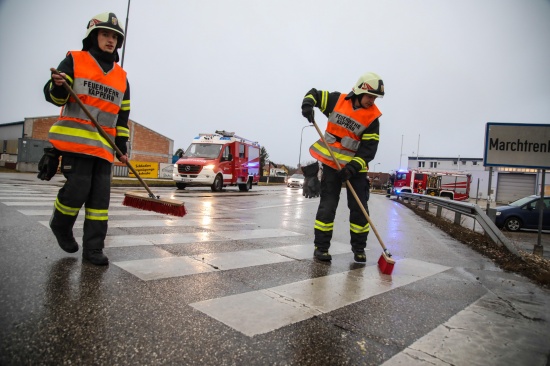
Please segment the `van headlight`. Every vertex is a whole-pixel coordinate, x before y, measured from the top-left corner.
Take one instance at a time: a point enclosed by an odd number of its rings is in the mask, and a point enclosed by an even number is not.
[[[500,216],[501,214],[500,210],[499,212],[498,210],[496,213],[496,216]]]
[[[215,165],[214,164],[210,164],[203,167],[206,169],[212,170],[213,169]]]

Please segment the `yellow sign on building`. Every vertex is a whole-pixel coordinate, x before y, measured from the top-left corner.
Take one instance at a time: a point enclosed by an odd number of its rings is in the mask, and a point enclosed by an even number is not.
[[[142,178],[158,178],[159,170],[159,162],[144,162],[130,161],[130,163]],[[128,176],[131,177],[136,177],[129,169]]]

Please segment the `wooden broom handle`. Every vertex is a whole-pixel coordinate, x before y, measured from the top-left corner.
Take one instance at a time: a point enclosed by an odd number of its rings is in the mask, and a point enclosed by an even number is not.
[[[388,251],[382,240],[376,228],[373,224],[364,206],[357,195],[350,182],[346,180],[347,187],[350,191],[354,197],[360,207],[368,222],[370,226],[373,230],[380,244],[384,251]],[[331,148],[327,143],[321,131],[315,121],[312,122],[318,133],[322,141],[325,145],[330,154],[332,159],[335,163],[338,169],[341,170],[341,167],[338,161],[334,155]]]
[[[63,86],[75,100],[95,126],[98,131],[103,138],[108,141],[112,148],[116,151],[118,155],[122,156],[124,155],[111,138],[103,129],[91,114],[87,108],[68,84],[63,77]],[[143,186],[148,192],[151,198],[157,198],[148,186],[135,169],[129,162],[126,158],[126,164],[132,172],[138,179]],[[54,68],[50,68],[51,72],[61,76],[61,74],[58,70]]]

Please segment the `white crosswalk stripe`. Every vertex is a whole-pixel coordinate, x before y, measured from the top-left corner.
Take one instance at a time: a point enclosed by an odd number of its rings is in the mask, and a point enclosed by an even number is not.
[[[228,270],[296,260],[301,260],[311,258],[313,248],[309,245],[300,245],[286,246],[268,249],[261,249],[231,252],[225,252],[201,254],[187,257],[171,257],[139,260],[115,262],[113,263],[145,281],[209,272],[216,270]],[[331,253],[335,255],[351,252],[348,245],[336,242],[331,245]],[[193,269],[184,269],[177,267],[177,263],[193,263]],[[297,234],[290,232],[280,232],[278,236],[291,236]],[[189,242],[197,242],[197,236],[189,239]],[[210,236],[202,241],[217,240]],[[228,237],[220,240],[234,240]],[[222,235],[216,232],[217,236]]]
[[[381,274],[376,266],[369,266],[337,274],[310,279],[272,288],[198,302],[189,305],[216,319],[248,336],[252,336],[275,330],[287,325],[310,318],[316,315],[329,312],[351,304],[414,282],[424,278],[449,269],[448,267],[412,259],[399,260],[396,266],[396,270],[389,276]]]

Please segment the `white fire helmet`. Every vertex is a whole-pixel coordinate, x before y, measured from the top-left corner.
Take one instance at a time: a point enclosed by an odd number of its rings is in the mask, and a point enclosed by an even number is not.
[[[90,34],[95,30],[100,28],[107,29],[114,31],[118,34],[117,45],[117,49],[122,47],[123,42],[124,38],[124,32],[118,19],[114,13],[105,12],[95,16],[88,22],[85,37],[83,40],[83,49],[86,50],[91,47],[91,43],[89,39]]]
[[[353,92],[355,95],[366,94],[370,94],[381,98],[385,95],[383,81],[380,76],[372,72],[367,72],[360,77],[356,83],[353,88]]]

